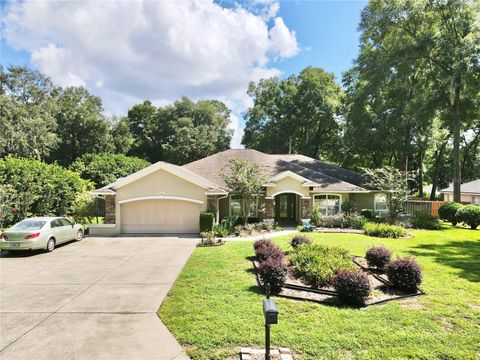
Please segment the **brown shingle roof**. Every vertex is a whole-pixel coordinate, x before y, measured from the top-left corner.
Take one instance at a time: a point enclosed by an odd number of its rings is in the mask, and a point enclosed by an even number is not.
[[[228,163],[231,158],[253,162],[262,167],[268,179],[284,171],[291,171],[309,180],[319,184],[318,190],[333,191],[364,191],[365,189],[358,185],[362,183],[363,179],[361,175],[302,155],[270,155],[251,149],[230,149],[184,165],[185,168],[213,182],[222,188],[226,186],[220,175]]]

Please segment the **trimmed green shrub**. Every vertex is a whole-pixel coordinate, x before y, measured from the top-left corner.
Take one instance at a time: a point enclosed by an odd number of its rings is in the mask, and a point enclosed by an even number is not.
[[[287,267],[283,261],[283,258],[275,257],[271,257],[259,263],[257,269],[258,273],[261,280],[264,285],[269,284],[270,286],[270,292],[275,294],[281,291],[282,287],[285,283],[286,278],[287,274]]]
[[[333,277],[342,269],[353,269],[353,263],[351,257],[346,249],[316,244],[305,244],[296,248],[289,257],[293,268],[296,275],[303,279],[304,282],[315,287],[322,287],[331,284]]]
[[[322,216],[319,219],[317,226],[321,227],[330,228],[341,228],[345,227],[345,218],[343,214],[338,214],[334,215]]]
[[[391,260],[392,252],[387,248],[380,246],[372,247],[367,250],[365,257],[369,267],[375,267],[380,270],[384,270],[386,266]]]
[[[475,230],[480,224],[480,206],[472,204],[470,204],[458,209],[456,213],[456,218],[458,222],[462,222],[466,224],[471,227],[472,230]]]
[[[373,223],[369,222],[364,225],[363,229],[367,235],[372,236],[386,238],[398,238],[402,237],[406,235],[406,231],[403,227],[397,226],[381,223]]]
[[[368,222],[368,219],[363,216],[355,215],[350,215],[345,217],[345,227],[353,229],[363,229],[364,225]]]
[[[363,305],[371,292],[371,286],[368,277],[365,273],[343,269],[338,272],[333,279],[333,286],[341,299],[350,304],[359,305]]]
[[[438,211],[440,219],[444,220],[445,221],[451,222],[453,226],[456,226],[457,222],[456,214],[458,209],[462,208],[462,204],[455,202],[448,202],[444,204],[438,209]]]
[[[312,243],[311,239],[306,236],[302,235],[296,235],[291,239],[290,244],[293,248],[295,248],[303,244],[308,244]]]
[[[319,213],[317,205],[314,202],[312,210],[311,217],[310,219],[313,226],[318,226],[320,218],[320,213]]]
[[[360,213],[362,216],[369,220],[372,220],[374,217],[374,213],[373,209],[362,209]]]
[[[422,281],[422,270],[419,264],[414,259],[409,257],[399,258],[390,262],[386,267],[386,273],[389,280],[394,286],[404,290],[410,290],[408,291],[416,290]]]
[[[426,210],[422,210],[415,212],[413,216],[411,222],[412,223],[412,227],[417,229],[436,230],[440,229],[440,224],[438,220],[432,216],[430,212]]]
[[[213,230],[215,220],[215,216],[213,213],[207,212],[201,212],[200,215],[199,222],[200,232],[212,232]]]

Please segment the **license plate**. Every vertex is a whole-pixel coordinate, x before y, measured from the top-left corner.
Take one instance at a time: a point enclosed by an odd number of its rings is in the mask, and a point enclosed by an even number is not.
[[[11,243],[10,246],[10,248],[20,248],[20,244],[18,243]]]

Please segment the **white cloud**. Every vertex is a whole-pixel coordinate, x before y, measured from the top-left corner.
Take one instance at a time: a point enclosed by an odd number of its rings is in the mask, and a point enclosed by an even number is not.
[[[299,51],[295,33],[294,31],[290,31],[285,24],[282,18],[278,17],[275,20],[275,25],[270,29],[271,49],[272,51],[277,53],[283,57],[290,57],[296,55]]]
[[[56,83],[63,86],[82,85],[103,99],[106,110],[111,113],[123,113],[136,102],[149,99],[157,103],[172,101],[183,95],[196,99],[205,98],[215,98],[248,103],[246,92],[248,81],[280,74],[279,70],[268,65],[272,59],[294,56],[298,51],[295,33],[288,29],[281,17],[275,18],[273,26],[268,25],[278,11],[278,1],[260,0],[255,3],[257,10],[259,5],[264,7],[257,11],[237,5],[233,8],[225,8],[209,0],[184,1],[27,1],[11,4],[7,7],[3,21],[3,35],[11,47],[30,52],[33,63]],[[231,120],[239,123],[238,118]]]

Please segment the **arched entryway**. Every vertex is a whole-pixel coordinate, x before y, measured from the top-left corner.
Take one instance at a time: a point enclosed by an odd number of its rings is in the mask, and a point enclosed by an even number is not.
[[[296,225],[299,221],[299,215],[300,195],[290,192],[285,192],[275,196],[275,220],[279,225],[288,226]]]

